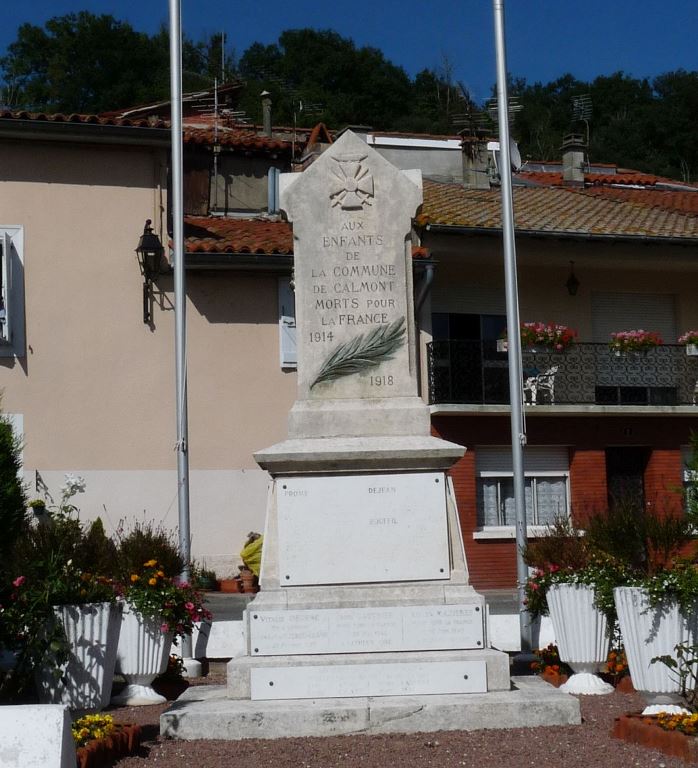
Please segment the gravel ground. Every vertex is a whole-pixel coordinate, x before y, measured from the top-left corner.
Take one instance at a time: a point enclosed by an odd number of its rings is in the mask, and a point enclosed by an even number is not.
[[[681,768],[687,765],[684,761],[635,745],[614,739],[609,735],[615,716],[642,710],[642,701],[638,694],[614,693],[608,696],[580,696],[583,722],[580,726],[556,726],[531,729],[517,729],[401,735],[343,736],[325,738],[292,738],[275,740],[215,741],[188,741],[164,740],[159,737],[159,716],[168,705],[112,709],[111,713],[120,721],[141,724],[145,731],[145,741],[140,754],[119,760],[114,765],[120,768],[150,768],[157,765],[172,768],[221,768],[239,765],[251,768],[384,768],[395,766],[402,768],[459,768],[463,766],[483,768],[630,768]],[[200,684],[223,684],[226,680],[224,666],[216,666]]]

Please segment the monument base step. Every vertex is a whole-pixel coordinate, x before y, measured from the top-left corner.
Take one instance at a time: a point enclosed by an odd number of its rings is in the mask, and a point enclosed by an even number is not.
[[[160,717],[161,736],[186,740],[204,739],[237,740],[252,738],[265,739],[364,734],[429,732],[447,730],[472,730],[581,724],[579,700],[551,686],[537,677],[512,678],[511,690],[477,694],[366,697],[334,699],[255,701],[230,699],[225,686],[192,686]]]

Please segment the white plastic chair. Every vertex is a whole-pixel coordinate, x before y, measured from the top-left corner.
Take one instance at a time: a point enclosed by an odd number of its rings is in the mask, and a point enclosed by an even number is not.
[[[554,404],[554,388],[555,376],[560,366],[552,366],[543,372],[535,375],[526,377],[523,384],[524,401],[533,405],[537,405],[538,392],[549,392],[549,400],[550,404]]]

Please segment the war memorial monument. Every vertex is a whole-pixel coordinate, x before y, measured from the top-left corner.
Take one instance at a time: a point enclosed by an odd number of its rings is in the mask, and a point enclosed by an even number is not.
[[[256,461],[271,474],[259,592],[245,612],[246,654],[229,661],[227,687],[193,687],[161,717],[161,733],[177,738],[231,739],[446,730],[579,723],[579,702],[536,679],[511,681],[508,655],[488,647],[484,599],[470,585],[453,489],[445,471],[465,453],[462,447],[431,436],[429,410],[418,395],[412,272],[411,223],[422,200],[420,171],[400,171],[348,130],[303,173],[281,175],[281,208],[293,225],[299,392],[289,415],[288,439],[254,454]]]

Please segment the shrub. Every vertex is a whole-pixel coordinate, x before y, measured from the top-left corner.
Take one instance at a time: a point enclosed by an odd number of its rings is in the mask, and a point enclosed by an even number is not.
[[[0,576],[6,571],[5,566],[9,555],[14,544],[20,537],[26,523],[26,499],[24,486],[19,478],[21,467],[20,455],[21,445],[13,432],[12,427],[8,420],[0,412],[0,532]]]
[[[131,528],[125,534],[121,525],[116,535],[117,557],[116,565],[117,569],[116,576],[120,581],[127,583],[132,573],[139,573],[147,561],[156,560],[160,568],[168,578],[181,575],[185,564],[179,550],[179,546],[174,532],[167,531],[161,526],[154,527],[152,522],[135,522]]]

